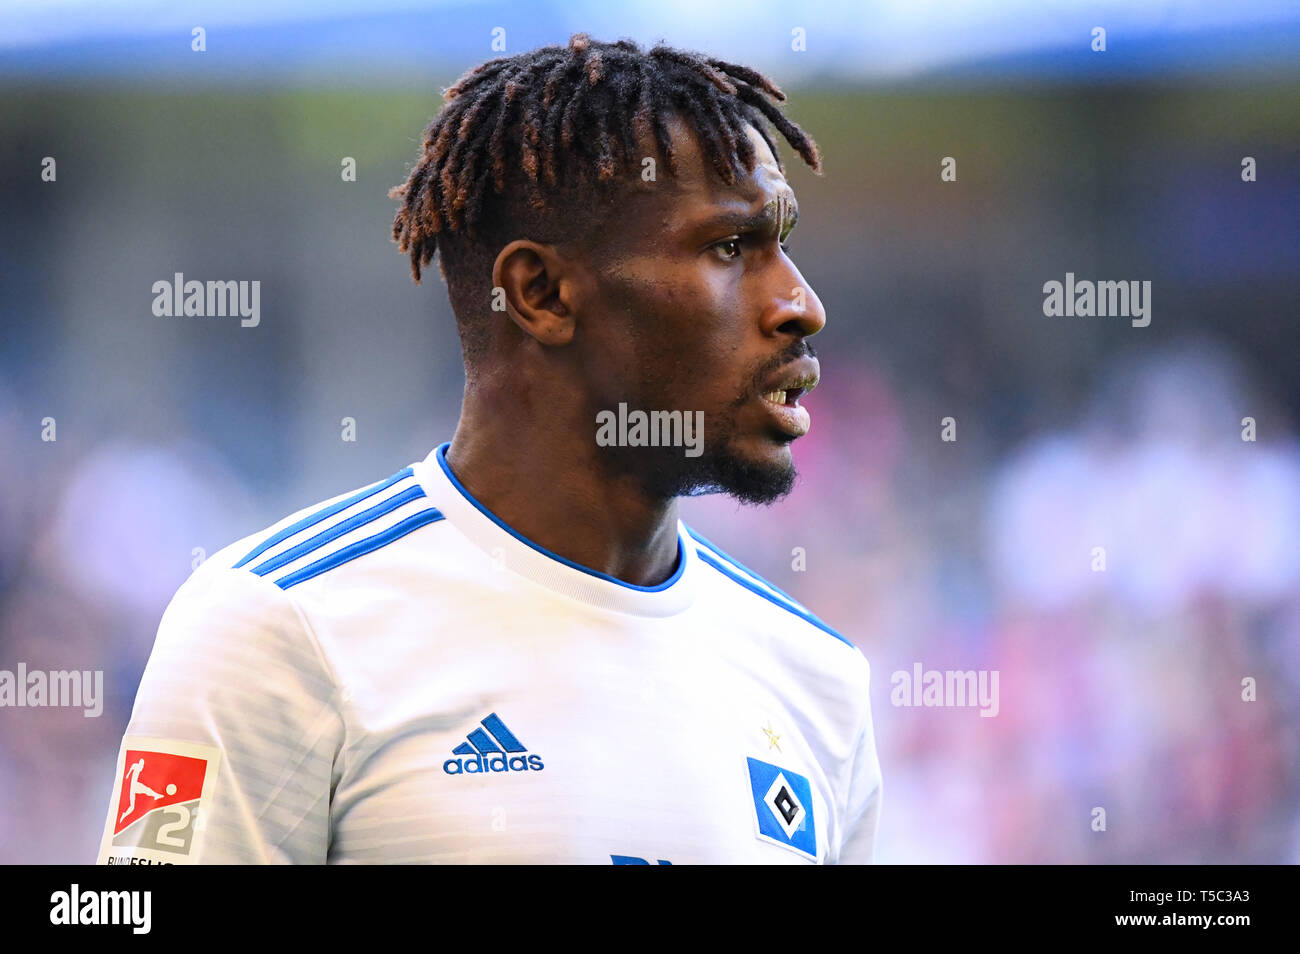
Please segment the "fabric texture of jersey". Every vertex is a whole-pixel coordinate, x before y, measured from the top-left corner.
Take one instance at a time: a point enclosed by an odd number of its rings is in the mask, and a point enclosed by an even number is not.
[[[872,860],[881,799],[881,779],[868,696],[869,665],[860,651],[810,612],[679,522],[677,569],[661,586],[637,587],[577,565],[520,537],[468,494],[445,463],[445,444],[391,478],[309,507],[216,553],[195,571],[168,605],[137,695],[126,738],[171,741],[215,754],[190,861],[204,863],[864,863]],[[109,823],[150,825],[150,746],[123,743],[133,777],[112,793]],[[118,849],[111,863],[129,863],[130,850]],[[109,831],[99,861],[112,856]]]

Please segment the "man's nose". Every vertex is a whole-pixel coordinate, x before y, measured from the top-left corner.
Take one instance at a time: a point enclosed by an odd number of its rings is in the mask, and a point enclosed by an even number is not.
[[[789,275],[775,288],[772,301],[765,315],[763,331],[767,334],[786,334],[799,337],[806,337],[816,334],[825,326],[826,316],[822,303],[811,287],[796,270],[791,269]]]

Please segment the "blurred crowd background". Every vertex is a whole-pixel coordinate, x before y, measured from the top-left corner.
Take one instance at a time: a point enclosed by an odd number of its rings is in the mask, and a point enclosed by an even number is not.
[[[164,605],[201,557],[310,503],[385,477],[452,435],[463,381],[453,320],[437,272],[417,288],[388,234],[395,205],[385,192],[404,178],[444,87],[492,55],[492,27],[502,26],[511,53],[582,31],[704,50],[766,70],[790,93],[789,113],[822,144],[826,175],[817,178],[784,153],[802,210],[791,253],[827,309],[812,433],[795,446],[802,482],[783,503],[761,510],[716,497],[683,501],[683,518],[857,642],[873,665],[873,712],[886,787],[877,860],[885,862],[1300,863],[1300,12],[1281,4],[831,5],[815,12],[788,4],[699,5],[287,3],[280,15],[244,1],[213,10],[58,1],[66,17],[0,14],[0,669],[104,670],[105,710],[0,708],[0,862],[93,862],[111,795],[117,749]],[[261,321],[154,317],[152,285],[179,272],[192,279],[261,280]],[[1152,322],[1043,316],[1043,285],[1070,272],[1082,279],[1151,281]],[[891,674],[923,668],[1000,672],[1000,712],[891,706]],[[191,26],[207,23],[207,53],[190,51]],[[42,157],[57,158],[57,182],[40,181]],[[1091,50],[1093,26],[1107,26],[1107,52]],[[940,181],[941,158],[956,158],[957,181]],[[356,159],[357,182],[341,180],[342,158]],[[1245,156],[1257,160],[1257,182],[1241,181]],[[342,418],[356,419],[356,442],[341,441]],[[806,51],[791,50],[792,28],[806,29]],[[41,440],[45,417],[56,419],[56,441]],[[1257,700],[1242,701],[1244,678],[1257,681]],[[958,439],[940,440],[948,416]]]

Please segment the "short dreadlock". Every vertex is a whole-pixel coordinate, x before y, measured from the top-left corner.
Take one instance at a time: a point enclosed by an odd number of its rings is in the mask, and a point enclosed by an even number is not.
[[[552,45],[519,55],[491,60],[467,72],[445,92],[445,107],[428,127],[418,159],[407,180],[388,193],[401,202],[391,230],[400,250],[409,254],[414,281],[437,252],[468,360],[483,347],[482,322],[471,320],[488,302],[492,266],[499,249],[516,238],[558,243],[592,231],[592,218],[611,205],[598,199],[626,180],[625,172],[640,173],[639,143],[652,142],[672,175],[678,170],[667,119],[675,113],[693,129],[713,170],[729,185],[754,168],[756,153],[744,127],[753,125],[777,157],[769,121],[814,171],[821,171],[816,143],[776,107],[787,97],[771,80],[751,68],[659,45],[644,53],[631,39],[605,44],[578,32],[565,47]]]

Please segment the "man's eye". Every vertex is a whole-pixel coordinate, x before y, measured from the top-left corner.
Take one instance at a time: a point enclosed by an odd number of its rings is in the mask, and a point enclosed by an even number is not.
[[[741,257],[742,251],[742,240],[739,238],[731,238],[715,244],[713,248],[721,259],[730,261]]]

